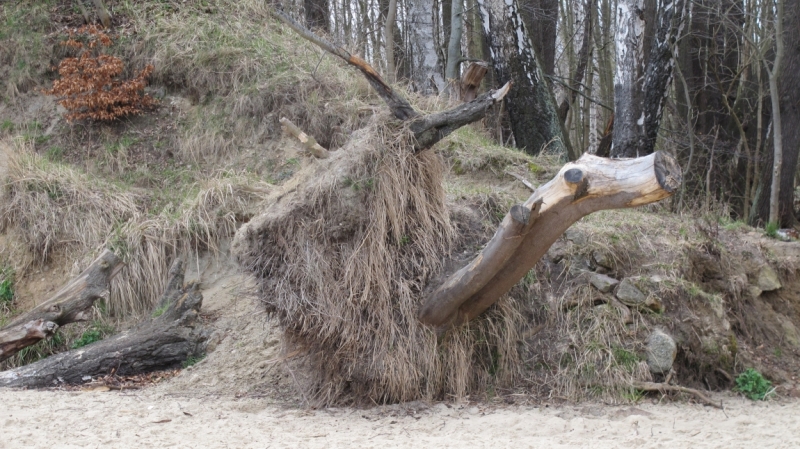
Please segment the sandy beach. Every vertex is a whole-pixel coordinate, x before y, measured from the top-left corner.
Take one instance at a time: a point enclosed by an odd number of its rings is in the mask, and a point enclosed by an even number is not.
[[[0,448],[51,447],[68,448],[106,447],[121,448],[228,448],[427,447],[450,448],[462,447],[569,448],[661,447],[790,448],[800,446],[800,401],[753,402],[732,395],[717,396],[725,405],[725,410],[687,403],[654,404],[650,399],[636,405],[615,406],[593,403],[527,406],[499,406],[483,404],[425,404],[420,402],[367,409],[330,409],[314,410],[276,405],[264,398],[184,397],[143,390],[131,393],[108,392],[14,391],[0,391],[0,433]]]

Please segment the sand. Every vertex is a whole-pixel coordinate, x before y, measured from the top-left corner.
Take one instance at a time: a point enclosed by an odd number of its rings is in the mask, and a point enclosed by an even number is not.
[[[725,411],[704,406],[684,403],[654,404],[650,402],[624,406],[613,406],[589,403],[573,405],[497,406],[474,404],[429,404],[416,403],[361,409],[330,409],[316,410],[272,405],[260,398],[204,397],[186,397],[166,395],[146,390],[134,393],[106,392],[22,391],[0,390],[0,448],[47,447],[112,447],[116,448],[167,447],[183,448],[372,447],[537,447],[558,448],[671,447],[731,447],[787,448],[800,446],[800,402],[754,402],[733,396],[716,396],[725,402]]]

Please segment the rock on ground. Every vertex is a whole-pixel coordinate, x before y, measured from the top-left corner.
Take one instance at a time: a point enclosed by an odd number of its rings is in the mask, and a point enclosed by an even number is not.
[[[668,373],[672,366],[677,354],[677,347],[676,343],[672,337],[661,329],[655,329],[648,338],[647,343],[647,363],[650,370],[653,374],[663,374]]]

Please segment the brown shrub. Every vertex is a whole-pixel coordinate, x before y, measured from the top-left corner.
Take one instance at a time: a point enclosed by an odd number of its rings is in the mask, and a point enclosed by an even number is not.
[[[60,97],[59,103],[67,109],[66,118],[71,121],[85,119],[104,121],[112,121],[123,116],[142,113],[156,104],[156,100],[149,96],[141,94],[153,69],[153,65],[148,65],[132,79],[122,81],[118,78],[123,71],[124,65],[121,59],[104,53],[102,49],[111,45],[112,41],[108,35],[96,26],[90,25],[69,31],[69,38],[62,44],[77,51],[77,57],[66,57],[59,63],[58,70],[61,78],[54,81],[52,89],[43,93]]]

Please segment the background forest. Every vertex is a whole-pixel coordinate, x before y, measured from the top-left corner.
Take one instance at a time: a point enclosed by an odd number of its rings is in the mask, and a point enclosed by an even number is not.
[[[493,0],[343,0],[307,0],[284,5],[308,24],[372,63],[392,79],[407,83],[410,89],[429,95],[449,93],[473,61],[490,66],[484,84],[495,88],[512,78],[517,86],[489,127],[498,142],[512,144],[534,155],[543,150],[573,159],[584,152],[632,157],[663,149],[677,156],[684,171],[684,189],[673,201],[674,210],[719,208],[731,217],[762,225],[769,220],[775,154],[780,154],[780,226],[795,225],[794,202],[799,136],[797,124],[800,77],[800,18],[795,0],[520,0],[510,4]],[[532,131],[542,122],[553,121],[531,98],[541,91],[552,96],[565,132],[563,143],[542,141],[542,135]],[[535,49],[535,55],[526,56],[526,34]]]

